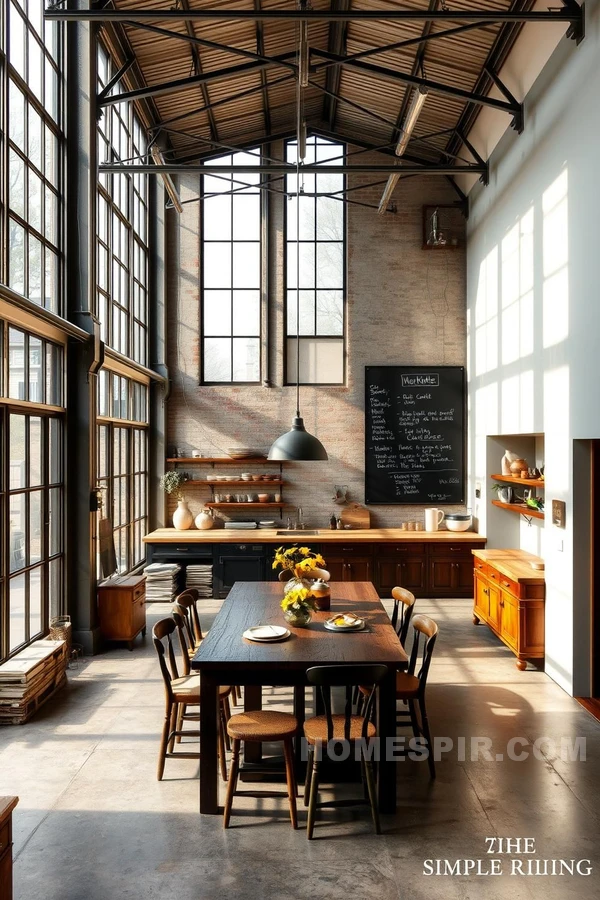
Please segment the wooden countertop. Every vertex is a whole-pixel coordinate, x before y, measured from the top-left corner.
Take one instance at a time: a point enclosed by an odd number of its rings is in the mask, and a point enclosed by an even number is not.
[[[458,543],[467,541],[485,544],[486,537],[473,531],[459,532],[452,532],[445,530],[434,532],[410,532],[395,528],[351,529],[345,530],[317,529],[318,533],[302,532],[292,535],[278,535],[275,529],[230,529],[216,528],[205,530],[190,529],[183,531],[172,528],[162,528],[145,535],[143,541],[147,543],[228,543],[248,542],[259,543],[300,543],[304,544],[338,542],[366,543],[375,542],[441,542]]]
[[[481,550],[477,549],[472,551],[474,557],[490,563],[497,571],[516,582],[523,584],[545,584],[545,571],[532,568],[531,562],[544,563],[541,558],[524,550],[499,549]]]
[[[2,825],[17,805],[19,798],[16,796],[0,796],[0,825]]]

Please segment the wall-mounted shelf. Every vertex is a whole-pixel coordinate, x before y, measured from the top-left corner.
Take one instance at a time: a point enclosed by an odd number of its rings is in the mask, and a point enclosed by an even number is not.
[[[493,480],[511,484],[517,484],[531,487],[535,487],[543,489],[545,486],[545,482],[543,479],[525,478],[509,476],[505,476],[500,474],[493,474],[490,476]]]
[[[529,507],[525,504],[511,503],[506,503],[496,500],[492,500],[492,505],[532,518],[544,519],[544,512]]]
[[[243,486],[250,490],[253,489],[257,492],[266,486],[275,485],[281,486],[286,483],[283,479],[273,479],[257,481],[239,480],[215,481],[210,481],[198,479],[190,479],[184,483],[186,486],[202,486],[214,488],[218,487],[223,488],[234,486]]]
[[[205,506],[210,508],[229,509],[258,508],[281,508],[287,504],[280,502],[209,502],[204,504]]]
[[[251,457],[236,459],[229,457],[218,458],[210,457],[191,457],[185,458],[181,457],[171,458],[167,458],[166,462],[172,464],[183,464],[187,465],[196,464],[233,464],[240,465],[262,463],[260,464],[280,465],[279,461],[272,461],[263,456]]]

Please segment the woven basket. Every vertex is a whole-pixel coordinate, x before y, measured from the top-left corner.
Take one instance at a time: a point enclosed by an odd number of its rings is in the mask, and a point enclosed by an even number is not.
[[[66,643],[66,658],[69,659],[71,654],[72,640],[72,626],[70,616],[57,616],[50,620],[49,631],[49,638],[53,640],[64,640]]]

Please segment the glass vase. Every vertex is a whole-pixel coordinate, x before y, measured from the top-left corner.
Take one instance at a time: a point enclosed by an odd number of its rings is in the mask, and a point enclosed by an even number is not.
[[[302,606],[298,607],[290,607],[282,612],[287,623],[294,627],[305,627],[310,623],[312,616],[312,610],[306,606]]]

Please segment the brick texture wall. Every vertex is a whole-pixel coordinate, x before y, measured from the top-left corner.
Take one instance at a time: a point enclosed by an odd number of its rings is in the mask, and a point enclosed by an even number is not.
[[[364,502],[364,366],[369,365],[466,365],[465,247],[425,252],[422,248],[422,205],[452,203],[457,197],[443,176],[401,179],[393,196],[398,212],[381,217],[376,210],[357,205],[347,205],[348,240],[347,375],[345,386],[301,387],[301,410],[307,429],[318,436],[330,454],[328,462],[285,464],[284,500],[292,507],[302,506],[305,520],[316,528],[325,526],[335,506],[331,501],[335,484],[347,484],[351,501]],[[168,360],[172,389],[168,402],[168,442],[189,453],[196,448],[206,456],[223,456],[227,447],[248,446],[267,449],[273,440],[290,426],[295,407],[295,387],[283,387],[283,196],[270,194],[269,220],[271,245],[276,247],[269,274],[269,386],[200,386],[200,286],[201,264],[199,249],[200,203],[187,203],[181,216],[168,214]],[[391,527],[411,519],[423,521],[422,506],[370,506],[372,526]],[[195,514],[209,497],[208,489],[193,488],[185,494]],[[180,183],[182,200],[198,197],[200,179],[191,176]],[[382,188],[374,187],[349,195],[366,203],[378,204]],[[203,477],[211,470],[207,466],[189,471],[195,477]],[[371,175],[360,176],[363,183],[374,180]],[[226,472],[232,475],[238,469],[228,465]],[[359,182],[359,176],[350,178],[350,186]]]

